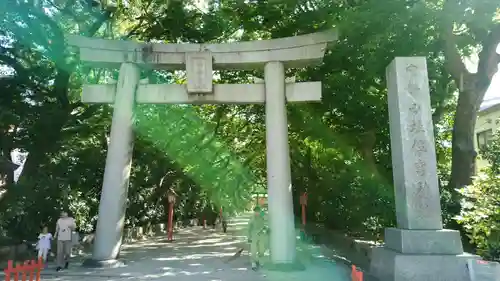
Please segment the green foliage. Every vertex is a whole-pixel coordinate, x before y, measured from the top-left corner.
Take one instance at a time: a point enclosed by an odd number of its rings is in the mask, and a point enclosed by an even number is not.
[[[485,160],[487,160],[490,166],[487,168],[485,172],[486,172],[493,175],[500,175],[500,134],[499,132],[495,132],[491,140],[485,148],[481,151],[480,152],[480,157]]]
[[[486,167],[474,180],[473,184],[460,190],[460,192],[463,197],[461,214],[457,217],[457,221],[463,225],[471,242],[476,245],[478,254],[488,259],[493,260],[500,261],[500,172],[499,168],[500,162],[500,134],[496,133],[492,141],[480,155],[489,161],[490,166]]]
[[[460,215],[457,219],[459,223],[463,224],[469,238],[472,243],[476,245],[478,254],[488,259],[500,261],[500,175],[491,173],[486,173],[476,178],[473,184],[460,190],[460,192],[464,197],[462,204],[462,210]]]

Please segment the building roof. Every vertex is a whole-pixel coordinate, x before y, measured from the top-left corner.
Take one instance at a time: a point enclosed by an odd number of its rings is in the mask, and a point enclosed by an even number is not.
[[[500,104],[500,97],[491,97],[493,98],[483,100],[483,102],[480,107],[479,112],[481,112],[493,107],[493,106],[498,105]]]

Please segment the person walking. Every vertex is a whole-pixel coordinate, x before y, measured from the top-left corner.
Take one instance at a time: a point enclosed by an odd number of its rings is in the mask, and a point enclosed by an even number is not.
[[[250,259],[251,257],[252,270],[257,270],[260,266],[261,258],[264,254],[266,245],[265,241],[267,233],[267,228],[265,220],[265,212],[258,205],[254,209],[254,214],[251,219],[248,226],[248,241],[250,244]]]
[[[56,224],[56,228],[55,237],[57,240],[57,266],[56,271],[60,271],[63,269],[67,269],[69,265],[69,259],[71,254],[72,244],[72,232],[76,227],[75,220],[71,217],[69,217],[67,212],[63,211],[61,215]]]
[[[51,248],[51,246],[52,234],[48,232],[48,227],[44,226],[41,233],[39,234],[38,239],[37,245],[38,253],[38,258],[42,258],[43,261],[45,265],[46,268],[47,264],[47,260],[48,254]]]
[[[220,207],[219,216],[220,223],[224,234],[225,233],[227,232],[227,220],[226,215],[223,211],[222,207]]]
[[[223,215],[222,218],[222,227],[223,233],[227,233],[227,220],[225,215]]]

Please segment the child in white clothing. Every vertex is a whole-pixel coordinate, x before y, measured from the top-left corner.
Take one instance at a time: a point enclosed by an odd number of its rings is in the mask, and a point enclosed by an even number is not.
[[[48,253],[50,251],[51,245],[51,240],[53,239],[52,234],[48,232],[48,228],[47,227],[43,227],[43,229],[38,238],[39,239],[37,245],[38,253],[38,257],[44,258],[43,259],[44,263],[46,264]]]

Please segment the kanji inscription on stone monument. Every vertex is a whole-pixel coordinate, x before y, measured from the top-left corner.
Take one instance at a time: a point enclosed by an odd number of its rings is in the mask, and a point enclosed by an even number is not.
[[[436,168],[436,163],[428,83],[425,60],[418,58],[395,59],[388,69],[388,79],[389,89],[388,93],[390,116],[392,158],[394,173],[398,226],[403,229],[442,229],[440,204]]]
[[[427,182],[426,181],[422,181],[415,184],[414,185],[414,195],[419,199],[414,201],[414,203],[413,207],[417,209],[421,210],[425,213],[428,209],[429,205],[428,204],[428,200],[430,196],[429,193],[429,188],[430,188]]]
[[[421,177],[425,176],[426,172],[426,163],[421,159],[417,159],[414,165],[415,165],[415,171],[417,175]]]
[[[418,68],[418,66],[411,64],[410,65],[406,67],[406,73],[408,76],[407,81],[408,79],[407,91],[412,95],[416,94],[422,89],[421,84],[424,77],[422,76],[421,72],[422,70]]]
[[[422,123],[421,114],[421,108],[418,104],[414,103],[412,103],[411,108],[410,106],[408,110],[409,112],[408,116],[409,120],[408,131],[413,134],[417,134],[420,133],[425,132],[424,124]]]
[[[415,139],[412,148],[416,154],[426,153],[427,151],[426,144],[424,140],[420,139]]]

